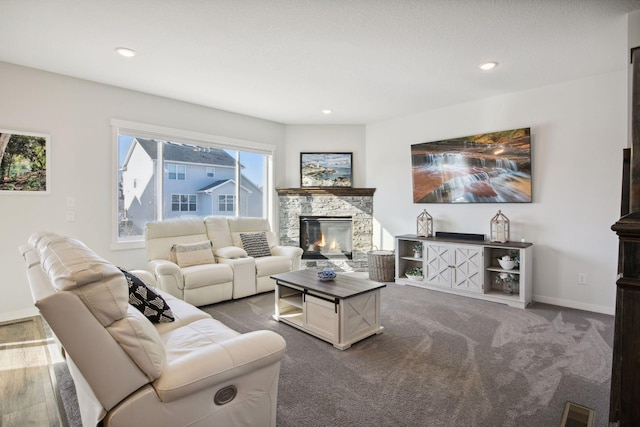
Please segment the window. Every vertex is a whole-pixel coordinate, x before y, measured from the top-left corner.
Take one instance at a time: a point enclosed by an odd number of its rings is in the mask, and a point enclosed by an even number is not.
[[[231,212],[235,211],[235,196],[233,195],[219,195],[218,198],[218,210],[221,212]]]
[[[185,180],[186,178],[186,166],[184,165],[169,164],[167,165],[168,175],[168,179],[171,180]]]
[[[118,120],[112,121],[115,142],[114,157],[114,177],[117,190],[113,194],[114,220],[113,242],[115,248],[143,247],[146,222],[173,218],[216,215],[269,218],[273,211],[272,156],[276,149],[272,145],[190,132]]]
[[[172,212],[193,212],[197,211],[197,200],[195,194],[172,194]]]

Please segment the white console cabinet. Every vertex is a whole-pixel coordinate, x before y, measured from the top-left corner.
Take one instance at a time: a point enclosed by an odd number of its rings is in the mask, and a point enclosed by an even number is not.
[[[415,286],[507,304],[514,307],[524,308],[531,303],[532,297],[532,244],[525,242],[498,243],[486,241],[464,240],[448,238],[420,237],[413,235],[396,236],[396,284]],[[519,266],[509,270],[502,269],[497,260],[505,255],[519,256]],[[407,277],[404,273],[412,267],[421,267],[423,271],[423,278]],[[417,258],[413,250],[416,243],[421,243],[423,248],[422,252]],[[504,286],[505,278],[509,286]]]

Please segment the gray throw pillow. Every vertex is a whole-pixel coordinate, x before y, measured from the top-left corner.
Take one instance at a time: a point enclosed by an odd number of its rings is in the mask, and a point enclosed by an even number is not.
[[[256,233],[240,233],[240,237],[243,245],[244,250],[247,252],[248,256],[256,258],[268,256],[271,256],[271,253],[268,242],[265,232],[258,232]]]

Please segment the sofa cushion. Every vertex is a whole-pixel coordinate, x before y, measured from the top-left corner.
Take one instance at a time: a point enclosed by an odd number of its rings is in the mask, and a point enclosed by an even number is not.
[[[195,321],[212,318],[209,314],[182,300],[170,294],[159,289],[153,289],[164,298],[171,307],[175,321],[168,323],[161,323],[154,325],[157,330],[161,335],[167,332],[189,324]]]
[[[227,217],[219,216],[207,216],[204,220],[207,236],[212,241],[214,248],[218,249],[235,245],[232,240]]]
[[[260,232],[256,233],[240,233],[240,237],[242,242],[243,249],[246,251],[248,256],[256,258],[268,256],[271,256],[271,253],[267,239],[267,238],[264,232]]]
[[[126,270],[120,269],[124,275],[127,281],[129,289],[129,304],[133,306],[148,318],[151,322],[156,323],[173,322],[175,319],[171,309],[164,298],[146,285],[141,279]]]
[[[127,313],[125,317],[113,323],[106,328],[111,335],[120,345],[136,364],[147,376],[148,380],[153,380],[159,377],[165,364],[165,351],[159,333],[152,323],[140,312],[132,306],[128,305]]]
[[[175,254],[177,264],[182,268],[195,265],[208,264],[216,263],[212,251],[212,242],[209,240],[204,241],[193,243],[176,243],[171,247],[171,251]]]
[[[210,286],[230,282],[233,280],[233,271],[230,265],[226,264],[204,264],[184,268],[182,272],[184,280],[184,289],[192,289]]]
[[[267,219],[261,218],[237,217],[239,218],[228,218],[228,225],[232,241],[234,246],[242,247],[242,242],[240,236],[241,233],[261,232],[265,232],[270,247],[278,245],[279,241],[275,233],[271,231],[270,225]]]
[[[188,219],[182,218],[180,219],[148,222],[145,227],[145,235],[147,254],[148,260],[159,259],[165,259],[176,263],[175,254],[170,251],[173,244],[178,243],[194,243],[209,240],[206,229],[202,219]]]
[[[104,327],[126,316],[128,304],[128,288],[124,277],[118,268],[96,254],[79,241],[62,236],[53,237],[50,233],[38,241],[38,250],[42,269],[49,279],[55,291],[69,291],[75,293]]]

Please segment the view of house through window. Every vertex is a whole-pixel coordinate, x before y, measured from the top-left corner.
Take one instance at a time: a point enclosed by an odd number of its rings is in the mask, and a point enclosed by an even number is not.
[[[150,221],[182,217],[205,217],[211,215],[232,216],[265,217],[266,195],[264,186],[267,181],[267,164],[270,154],[242,151],[208,145],[187,144],[168,140],[144,138],[133,135],[118,134],[118,241],[139,240],[143,238],[145,224]]]

